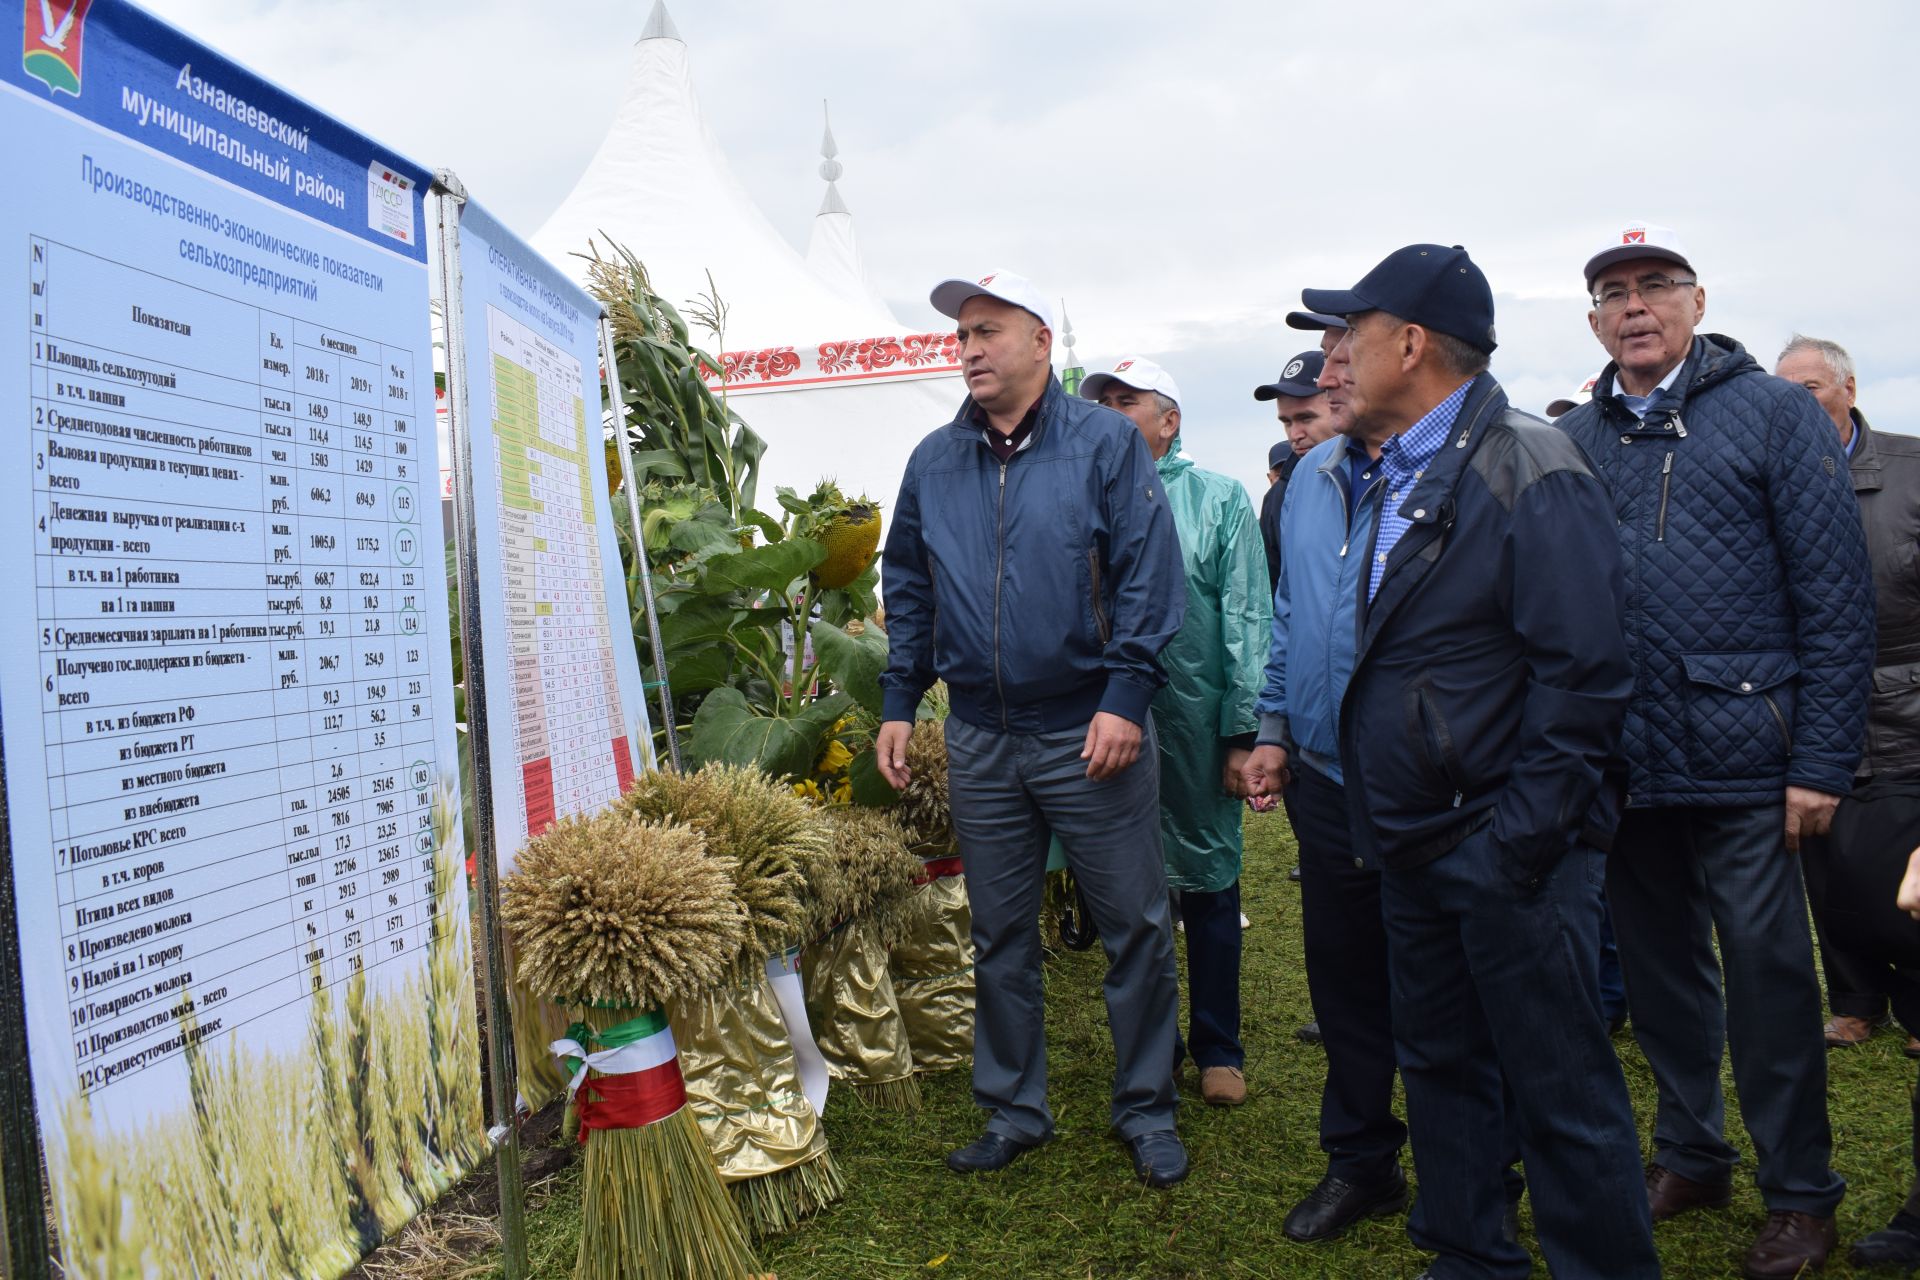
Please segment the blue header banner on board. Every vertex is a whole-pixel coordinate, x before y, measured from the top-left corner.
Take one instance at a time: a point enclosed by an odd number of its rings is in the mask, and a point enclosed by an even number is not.
[[[423,203],[427,172],[123,0],[23,0],[21,60],[0,57],[5,83],[99,127],[177,159],[285,207],[425,263]],[[133,187],[125,174],[97,167],[85,175],[91,185],[224,237],[230,243],[209,248],[249,254],[260,266],[296,276],[324,276],[348,265],[310,259],[250,228],[207,226],[204,210],[184,205],[170,192]]]

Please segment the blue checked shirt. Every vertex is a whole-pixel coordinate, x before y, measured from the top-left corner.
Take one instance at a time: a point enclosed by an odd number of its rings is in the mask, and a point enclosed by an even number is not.
[[[1474,379],[1468,380],[1412,425],[1383,444],[1379,460],[1384,490],[1379,515],[1367,597],[1370,604],[1380,586],[1389,554],[1412,523],[1400,514],[1401,507],[1448,437]]]

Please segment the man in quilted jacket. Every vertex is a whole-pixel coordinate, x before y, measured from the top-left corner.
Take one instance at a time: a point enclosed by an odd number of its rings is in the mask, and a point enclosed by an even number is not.
[[[1875,643],[1873,583],[1845,454],[1827,417],[1807,390],[1769,375],[1733,339],[1694,331],[1705,312],[1705,289],[1672,230],[1637,221],[1620,230],[1585,264],[1593,332],[1611,357],[1588,402],[1556,421],[1583,449],[1612,498],[1627,584],[1626,631],[1636,675],[1622,742],[1628,770],[1626,807],[1606,877],[1637,1039],[1657,1079],[1658,1105],[1647,1188],[1654,1220],[1729,1204],[1735,1152],[1724,1137],[1723,1044],[1731,1042],[1735,1082],[1769,1218],[1743,1262],[1747,1277],[1785,1277],[1820,1267],[1837,1241],[1832,1217],[1846,1187],[1832,1169],[1820,1000],[1798,855],[1801,837],[1825,833],[1859,762]]]

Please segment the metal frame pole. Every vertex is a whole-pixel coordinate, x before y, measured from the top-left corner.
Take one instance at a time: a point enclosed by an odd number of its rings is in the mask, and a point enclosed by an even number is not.
[[[668,672],[654,597],[649,562],[644,543],[641,508],[626,435],[626,411],[616,358],[610,320],[603,310],[599,320],[599,333],[603,367],[613,407],[622,479],[627,495],[635,559],[639,569],[650,642],[656,671],[658,697],[670,762],[675,772],[682,771],[682,758],[674,719]]]
[[[39,1140],[26,1027],[22,958],[19,945],[4,761],[4,743],[0,740],[0,1270],[15,1280],[44,1280],[51,1275],[51,1246],[44,1214]]]
[[[459,258],[459,210],[466,200],[465,188],[449,170],[437,172],[432,192],[440,256],[438,285],[446,333],[447,398],[453,459],[458,597],[470,746],[473,758],[477,898],[479,909],[475,940],[486,988],[489,1087],[496,1152],[504,1273],[508,1280],[522,1280],[528,1273],[514,1046],[498,913],[499,889],[483,648],[477,567],[477,528],[474,510],[473,434],[469,418],[462,276]]]

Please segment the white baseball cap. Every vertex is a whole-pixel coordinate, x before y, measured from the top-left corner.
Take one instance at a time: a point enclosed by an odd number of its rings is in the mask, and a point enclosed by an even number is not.
[[[1082,383],[1079,394],[1084,398],[1096,401],[1110,384],[1117,383],[1137,390],[1158,392],[1178,404],[1181,398],[1177,385],[1168,373],[1156,363],[1141,357],[1129,356],[1118,361],[1111,372],[1100,372],[1089,375]]]
[[[1596,373],[1586,379],[1580,387],[1572,396],[1555,399],[1546,406],[1545,414],[1550,419],[1556,418],[1591,400],[1594,388],[1600,375]]]
[[[975,279],[950,278],[937,284],[929,295],[931,304],[937,311],[956,320],[964,303],[975,296],[989,296],[1026,310],[1040,319],[1049,330],[1054,329],[1054,318],[1050,304],[1040,290],[1028,278],[1003,269],[994,269]]]
[[[1671,228],[1637,219],[1628,222],[1605,243],[1587,262],[1584,269],[1585,280],[1590,288],[1596,276],[1616,262],[1641,258],[1654,258],[1672,261],[1689,270],[1693,269],[1677,233]]]

